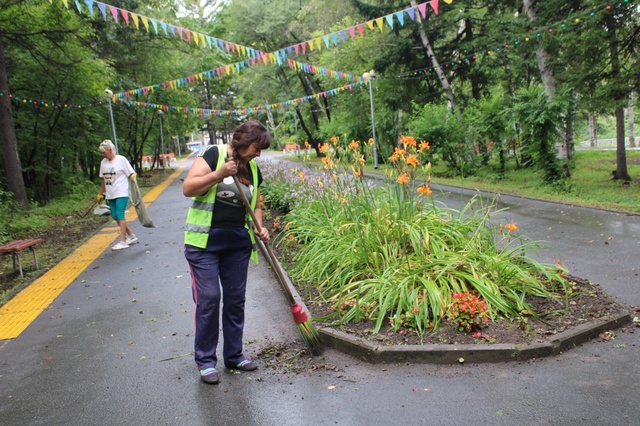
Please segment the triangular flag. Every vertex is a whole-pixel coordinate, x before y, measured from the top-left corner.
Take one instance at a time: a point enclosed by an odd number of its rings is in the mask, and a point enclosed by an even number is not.
[[[401,12],[397,12],[395,15],[401,26],[404,26],[404,15],[403,11],[399,11]]]
[[[127,27],[128,25],[129,27],[129,12],[125,10],[121,9],[120,10],[121,14],[125,21]]]
[[[351,27],[350,29],[349,27],[349,32],[351,39],[354,39],[355,35],[355,27]]]
[[[68,0],[63,0],[63,2],[66,8],[68,8]]]
[[[374,21],[367,21],[366,23],[369,29],[372,30],[374,29]],[[357,27],[361,27],[363,25],[361,24]]]
[[[377,18],[376,21],[376,23],[381,31],[383,30],[383,18]]]
[[[421,4],[417,6],[421,14],[423,19],[426,18],[426,2]],[[430,4],[437,16],[438,12],[438,0],[431,0]]]
[[[308,41],[308,44],[310,51],[313,51],[314,46],[313,44],[313,40],[309,40],[311,41]]]
[[[98,7],[101,12],[103,16],[103,18],[106,22],[106,5],[102,3],[98,2]]]
[[[116,8],[113,6],[109,6],[110,11],[115,22],[116,23],[118,23],[118,15],[117,8]]]
[[[187,38],[187,42],[190,43],[191,41],[191,32],[187,29],[185,29],[185,31]]]
[[[410,8],[406,10],[407,12],[407,13],[412,21],[415,21],[415,12],[414,8]]]
[[[329,48],[329,37],[330,36],[327,35],[323,36],[323,40],[325,44],[326,48]]]
[[[91,17],[95,16],[94,15],[93,2],[93,0],[85,0],[85,2],[89,10]]]
[[[131,13],[131,16],[134,22],[136,29],[139,29],[139,18],[137,14]]]
[[[386,18],[387,24],[391,27],[389,28],[393,29],[393,15],[388,15],[384,18]],[[382,31],[382,28],[381,29]]]
[[[158,22],[156,20],[152,19],[151,22],[154,29],[156,35],[158,35]]]
[[[318,38],[316,40],[315,38],[315,43],[317,50],[321,50],[321,40],[322,39]]]
[[[301,45],[297,44],[293,46],[295,47],[294,48],[296,56],[300,55],[299,54],[299,46]]]
[[[181,27],[177,27],[179,35],[181,42],[183,39],[183,28]]]
[[[166,36],[168,36],[167,25],[165,22],[160,22],[161,28],[162,28],[165,35]]]
[[[82,11],[82,7],[79,1],[77,0],[75,0],[75,3],[79,13],[81,14],[83,13]]]
[[[343,30],[342,31],[341,29],[340,34],[343,44],[345,41],[345,31]]]
[[[357,27],[359,33],[362,39],[364,37],[363,26],[363,24],[359,24]],[[370,28],[373,29],[373,27]]]
[[[332,33],[331,35],[334,47],[335,46],[337,46],[337,33]]]
[[[147,32],[149,31],[149,27],[148,18],[145,16],[141,16],[142,21],[145,27]]]

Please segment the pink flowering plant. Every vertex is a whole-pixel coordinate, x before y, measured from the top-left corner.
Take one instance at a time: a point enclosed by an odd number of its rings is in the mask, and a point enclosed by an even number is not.
[[[468,332],[474,331],[480,329],[484,323],[489,321],[488,312],[486,302],[483,298],[479,297],[473,292],[452,293],[452,302],[447,315],[447,320],[453,323],[459,331]]]

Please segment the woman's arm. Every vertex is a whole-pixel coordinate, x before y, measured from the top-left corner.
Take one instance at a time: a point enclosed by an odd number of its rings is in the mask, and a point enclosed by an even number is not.
[[[258,227],[255,223],[253,226],[255,235],[261,240],[266,243],[269,242],[270,237],[267,229],[263,226],[262,219],[262,211],[260,205],[260,189],[258,188],[255,195],[257,198],[258,196],[256,206],[254,210],[254,214]],[[260,231],[257,231],[259,227]]]
[[[219,183],[225,178],[237,174],[237,167],[235,162],[227,160],[219,170],[212,170],[203,157],[196,157],[188,174],[183,183],[183,194],[188,197],[199,196],[205,194],[210,188]]]

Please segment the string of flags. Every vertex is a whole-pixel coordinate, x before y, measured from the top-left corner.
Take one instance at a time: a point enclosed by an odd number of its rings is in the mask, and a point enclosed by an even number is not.
[[[289,58],[282,51],[298,53],[312,44],[317,48],[318,40],[328,37],[335,38],[344,29],[330,35],[297,44],[298,48],[292,46],[273,53],[265,53],[253,49],[248,59],[200,73],[167,82],[115,94],[112,98],[114,102],[135,95],[145,95],[157,88],[176,88],[208,78],[216,78],[239,72],[247,67],[259,64],[275,64],[282,65],[284,60],[290,68],[356,82],[352,84],[311,96],[265,106],[230,111],[168,106],[139,102],[121,102],[127,104],[194,113],[199,116],[241,114],[264,111],[284,106],[288,103],[303,102],[314,97],[332,96],[343,90],[351,90],[364,80],[362,76],[330,70],[299,62]],[[382,22],[386,22],[393,28],[393,17],[403,24],[404,12],[414,20],[416,9],[425,18],[427,3],[438,14],[438,1],[434,0],[429,2],[369,21],[364,24],[359,24],[346,30],[350,33],[357,31],[363,37],[363,31],[357,29],[366,27],[372,29],[374,22],[382,31]],[[451,68],[460,64],[498,53],[520,45],[522,41],[529,42],[540,38],[544,32],[539,31],[534,36],[524,37],[491,50],[442,64],[440,68]],[[103,105],[106,101],[98,101],[87,104],[65,104],[18,97],[7,94],[11,100],[18,103],[63,109],[85,108]],[[398,79],[419,77],[433,70],[433,66],[389,77],[378,76],[378,79]],[[603,5],[588,12],[582,12],[582,15],[574,15],[569,23],[582,24],[581,16],[594,17],[598,9],[612,10],[610,5]],[[216,47],[223,46],[226,51],[242,52],[239,45],[217,39]],[[106,10],[109,5],[100,6],[100,2],[84,0],[93,15],[93,6],[95,3],[100,11]],[[123,16],[130,12],[117,8],[109,9],[113,17],[113,10]],[[566,20],[560,24],[559,29],[566,29]],[[546,32],[553,35],[555,28],[549,27]],[[82,6],[75,0],[78,9],[82,14]],[[454,0],[442,0],[449,5]],[[61,1],[68,7],[68,0]],[[156,20],[162,28],[162,22]],[[136,19],[142,20],[141,14]],[[150,23],[152,18],[145,18]],[[630,0],[623,0],[626,4]],[[106,21],[106,16],[104,12],[103,16]],[[0,96],[5,95],[0,91]]]

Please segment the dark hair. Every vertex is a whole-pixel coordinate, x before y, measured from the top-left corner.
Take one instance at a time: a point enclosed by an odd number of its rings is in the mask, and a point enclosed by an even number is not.
[[[237,150],[248,147],[254,143],[260,150],[269,148],[271,144],[272,138],[268,130],[261,122],[254,120],[250,120],[240,125],[235,129],[231,143],[234,150],[234,154],[233,156],[238,166],[238,177],[244,184],[249,184],[247,166],[246,162],[237,156]]]

